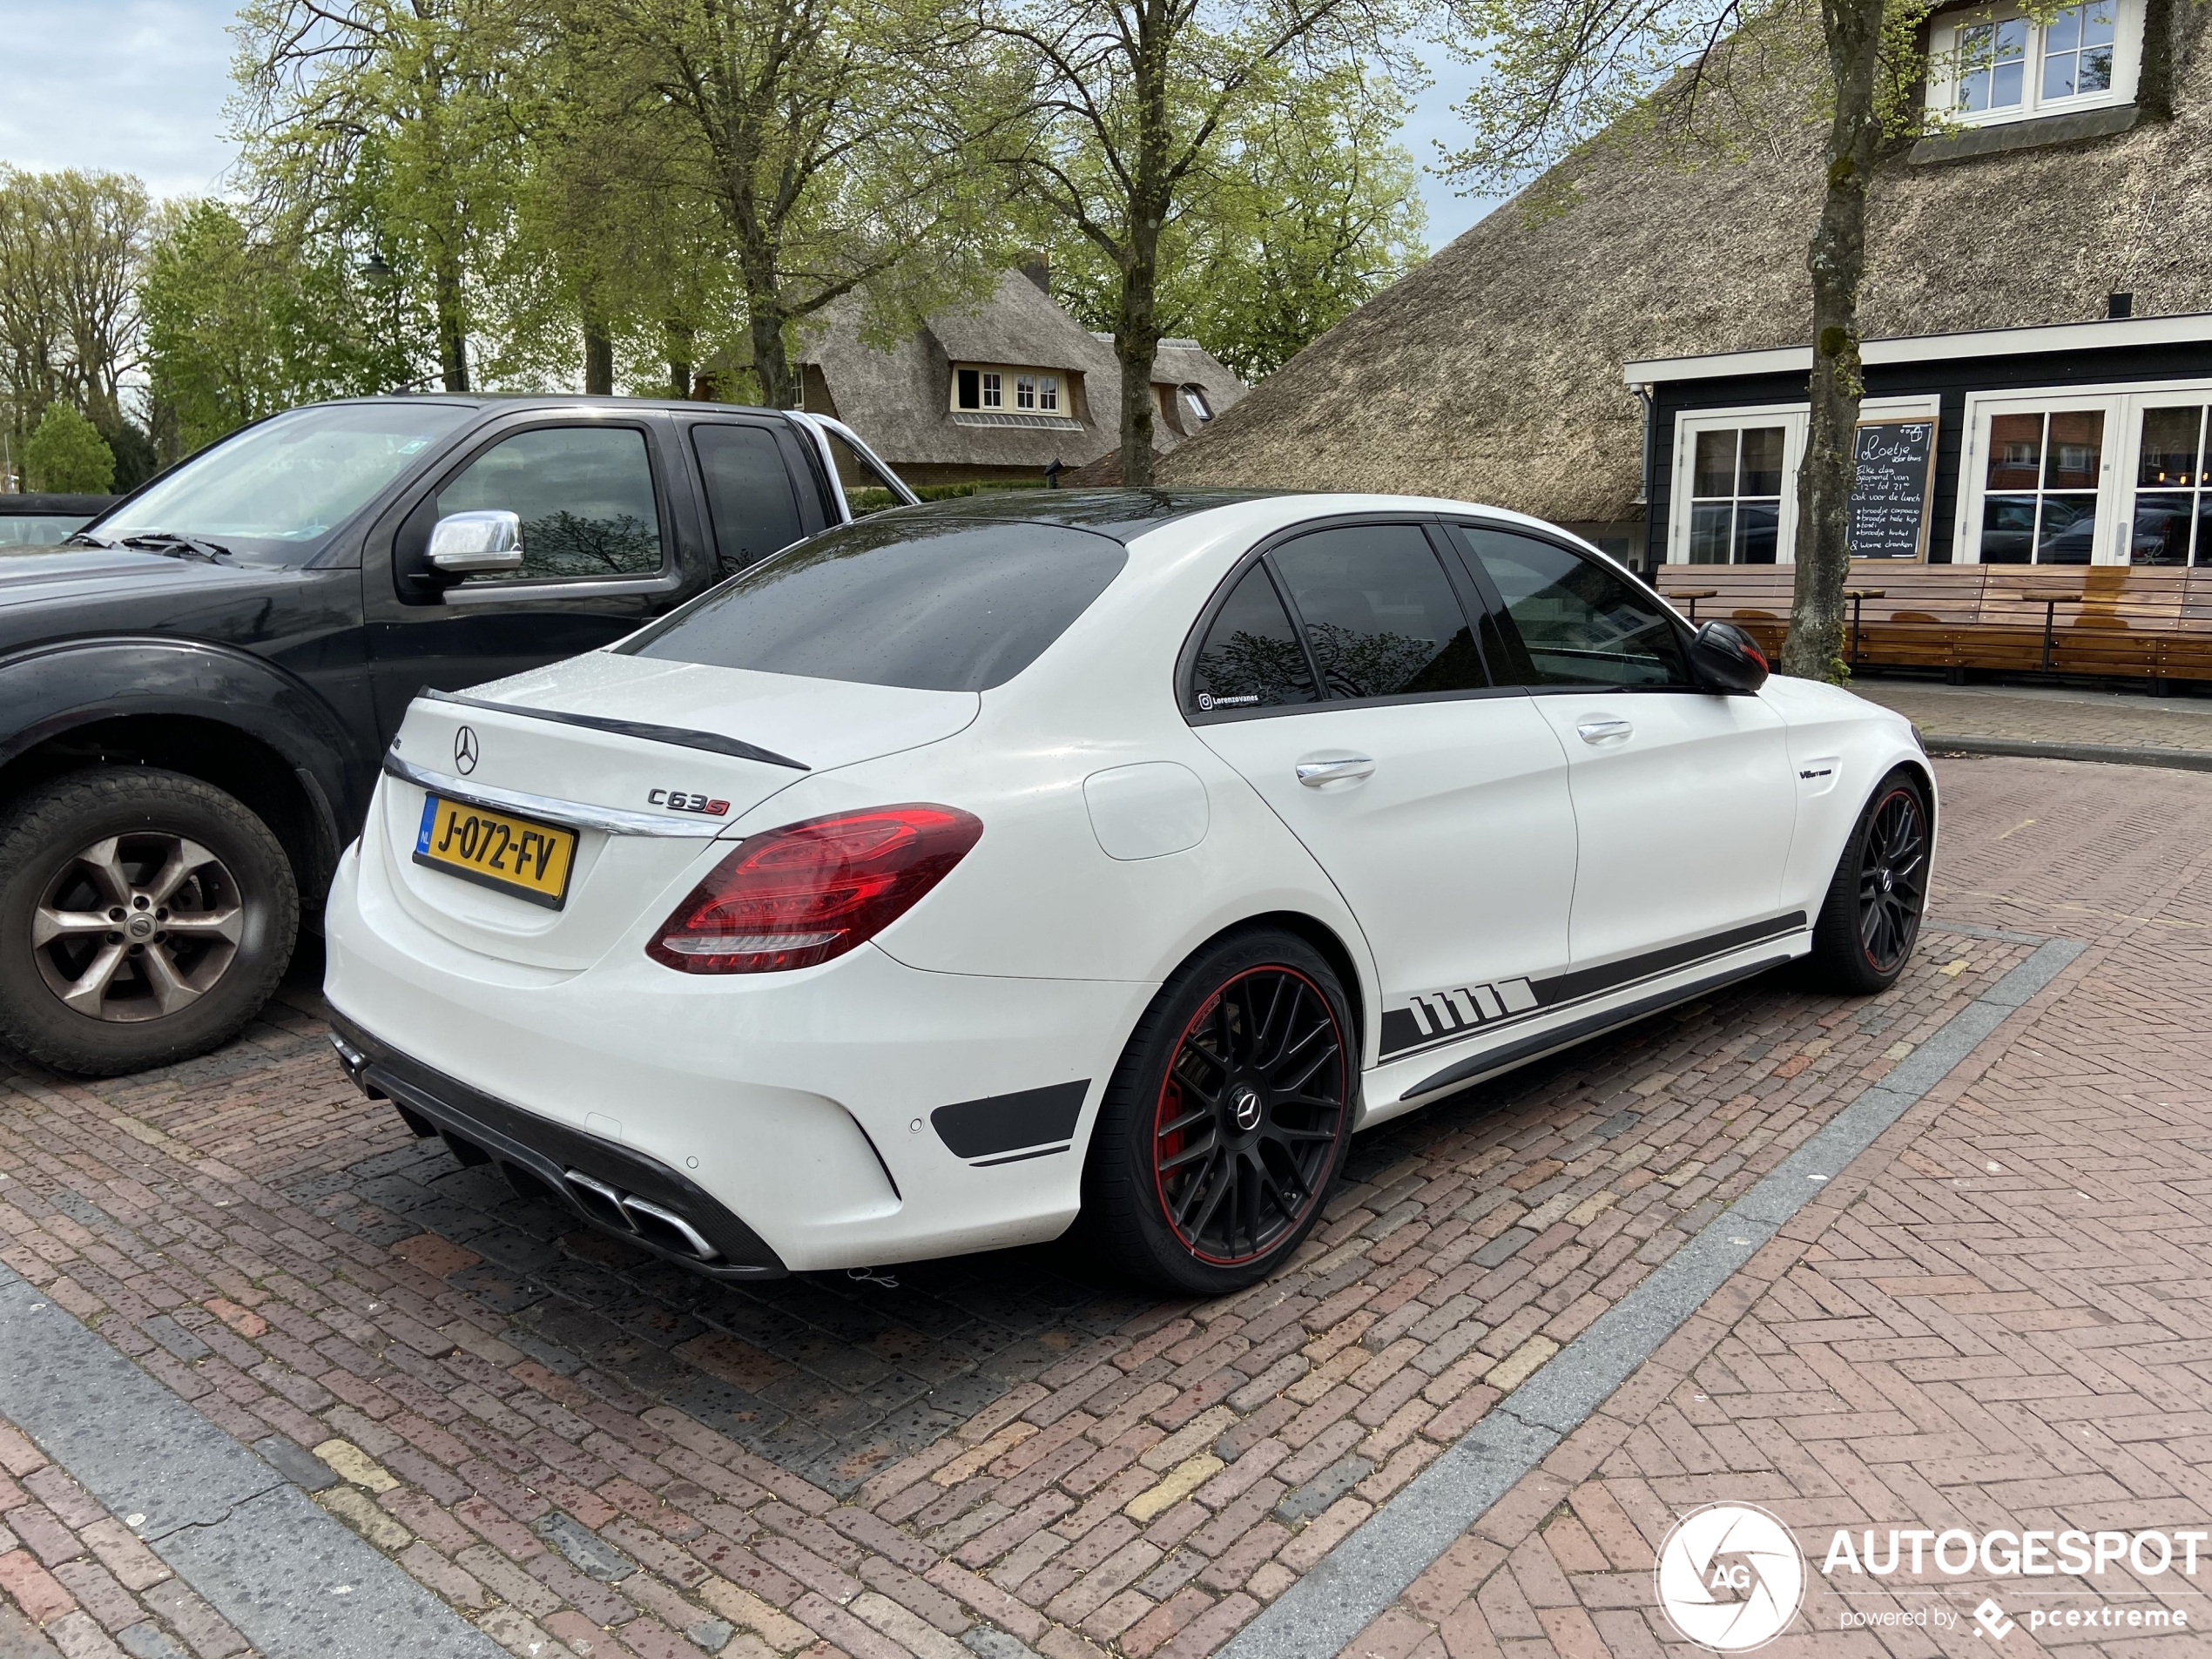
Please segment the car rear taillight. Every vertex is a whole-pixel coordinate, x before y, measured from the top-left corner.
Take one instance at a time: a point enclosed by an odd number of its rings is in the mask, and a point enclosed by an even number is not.
[[[932,889],[979,840],[983,826],[974,815],[934,805],[901,805],[813,819],[748,838],[723,860],[664,921],[645,949],[653,961],[692,974],[781,971],[812,966],[852,950],[888,926]]]

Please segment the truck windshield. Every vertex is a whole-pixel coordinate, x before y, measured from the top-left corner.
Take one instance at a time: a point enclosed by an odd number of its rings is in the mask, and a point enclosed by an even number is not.
[[[104,544],[139,537],[188,537],[247,563],[300,565],[313,557],[336,530],[424,450],[473,413],[468,405],[397,401],[310,407],[274,416],[209,448],[84,532]]]

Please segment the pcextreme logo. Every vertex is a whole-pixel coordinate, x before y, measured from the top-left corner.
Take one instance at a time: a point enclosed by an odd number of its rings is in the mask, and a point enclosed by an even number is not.
[[[1743,1504],[1715,1503],[1691,1512],[1680,1520],[1661,1545],[1655,1572],[1657,1602],[1683,1637],[1713,1652],[1733,1653],[1757,1649],[1778,1635],[1797,1614],[1804,1588],[1804,1561],[1787,1527],[1765,1510]]]

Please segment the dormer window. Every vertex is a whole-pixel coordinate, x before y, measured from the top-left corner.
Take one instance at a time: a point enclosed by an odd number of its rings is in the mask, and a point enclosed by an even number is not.
[[[1062,375],[1041,370],[955,366],[953,377],[953,408],[954,411],[995,412],[1066,418]]]
[[[1990,125],[2125,104],[2134,99],[2141,53],[2143,0],[2079,0],[2040,18],[2012,3],[1978,8],[1938,22],[1931,30],[1928,100],[1930,110],[1965,126]]]

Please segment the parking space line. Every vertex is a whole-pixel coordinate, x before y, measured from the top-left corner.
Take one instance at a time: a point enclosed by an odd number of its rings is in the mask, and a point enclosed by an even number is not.
[[[268,1659],[505,1659],[504,1651],[262,1460],[10,1269],[0,1264],[0,1412],[125,1524]]]
[[[1973,1052],[2002,1022],[2053,981],[2087,946],[2079,941],[2004,934],[2038,948],[1848,1105],[1543,1366],[1493,1407],[1467,1433],[1366,1521],[1221,1649],[1217,1659],[1324,1659],[1343,1649],[1451,1545],[1585,1420],[1812,1197]],[[1946,927],[1931,921],[1926,929],[1979,936],[1993,930]]]

